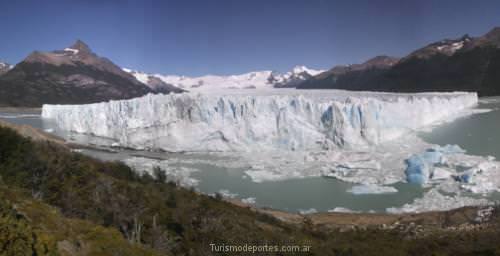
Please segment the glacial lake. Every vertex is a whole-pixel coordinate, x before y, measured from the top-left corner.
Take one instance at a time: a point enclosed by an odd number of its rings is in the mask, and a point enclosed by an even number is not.
[[[142,157],[156,160],[176,158],[183,161],[174,162],[169,166],[182,168],[195,169],[189,176],[199,182],[194,187],[203,193],[210,194],[223,191],[227,191],[236,199],[254,198],[256,206],[273,208],[293,212],[314,210],[320,212],[325,212],[338,207],[358,211],[369,212],[367,211],[383,212],[390,207],[400,207],[422,196],[426,189],[416,185],[405,183],[398,183],[390,185],[397,189],[398,193],[374,194],[367,194],[357,195],[347,192],[354,184],[327,177],[313,177],[256,183],[245,175],[245,168],[234,168],[211,164],[211,162],[234,161],[218,156],[199,154],[179,154],[104,148],[103,150],[89,149],[82,149],[81,153],[105,160],[123,160],[133,157]],[[419,132],[420,137],[430,143],[442,145],[451,144],[456,144],[467,150],[468,154],[486,156],[490,155],[500,159],[500,98],[484,98],[480,100],[479,108],[494,109],[489,112],[476,114],[458,119],[450,123],[445,123],[434,128],[429,132]],[[89,144],[102,139],[84,135],[72,134],[57,129],[55,125],[49,121],[42,120],[38,112],[22,112],[10,111],[0,113],[0,119],[17,124],[24,124],[52,132],[66,139]],[[491,196],[497,199],[498,193]]]
[[[434,128],[431,132],[424,132],[420,133],[420,137],[430,143],[442,145],[449,144],[456,144],[467,150],[467,154],[487,156],[490,155],[500,159],[500,97],[493,97],[491,98],[484,98],[480,99],[479,108],[493,110],[489,112],[476,114],[455,120],[451,123],[444,124]]]

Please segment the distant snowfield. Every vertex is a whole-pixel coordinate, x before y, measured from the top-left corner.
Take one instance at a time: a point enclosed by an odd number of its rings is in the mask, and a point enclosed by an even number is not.
[[[432,150],[439,147],[425,142],[416,135],[416,130],[431,129],[434,125],[485,110],[472,109],[479,102],[476,93],[437,93],[405,94],[343,91],[335,90],[309,90],[265,89],[261,90],[215,90],[165,95],[149,95],[135,99],[85,105],[43,105],[42,117],[55,120],[58,126],[65,130],[108,138],[115,145],[143,150],[162,150],[178,152],[202,152],[237,157],[239,161],[213,164],[228,165],[246,168],[245,175],[255,182],[263,182],[317,176],[327,176],[360,185],[349,192],[357,194],[382,193],[398,193],[390,185],[399,182],[406,182],[406,160],[413,155]],[[462,152],[453,152],[440,159],[439,168],[425,165],[422,175],[428,175],[424,188],[431,188],[420,198],[400,208],[387,209],[391,213],[399,212],[433,210],[443,210],[487,201],[475,201],[467,194],[500,192],[500,165],[495,159],[468,155]],[[168,169],[178,177],[183,174]],[[139,159],[144,167],[144,159]]]
[[[150,74],[125,68],[123,70],[135,76],[137,80],[147,85],[151,77],[157,78],[166,83],[191,92],[200,92],[217,90],[262,89],[272,88],[276,86],[284,86],[295,87],[296,83],[301,82],[326,70],[317,70],[308,68],[304,66],[295,66],[292,70],[284,73],[280,73],[268,70],[251,72],[235,75],[207,75],[196,77],[173,75]]]

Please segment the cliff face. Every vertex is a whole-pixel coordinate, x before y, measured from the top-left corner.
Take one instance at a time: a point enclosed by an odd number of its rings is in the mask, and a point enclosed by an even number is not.
[[[317,150],[333,147],[351,147],[373,145],[398,137],[408,131],[420,128],[445,118],[477,104],[477,95],[473,93],[461,93],[418,95],[377,94],[365,95],[358,93],[333,91],[328,93],[314,93],[302,95],[289,95],[278,91],[282,94],[259,96],[248,94],[221,95],[215,94],[149,95],[135,99],[94,104],[62,106],[43,105],[42,117],[54,119],[62,129],[82,133],[88,133],[115,140],[122,146],[140,149],[160,149],[170,151],[228,151],[289,150],[293,151],[306,150]]]

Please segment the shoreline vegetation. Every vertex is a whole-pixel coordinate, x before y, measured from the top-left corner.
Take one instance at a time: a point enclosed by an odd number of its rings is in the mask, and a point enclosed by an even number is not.
[[[432,212],[409,214],[398,214],[319,213],[303,215],[250,207],[239,202],[224,200],[221,195],[211,197],[169,182],[161,170],[154,171],[152,175],[140,175],[125,165],[117,162],[104,162],[70,151],[70,147],[61,139],[33,128],[0,122],[0,247],[5,255],[226,255],[212,250],[210,244],[257,245],[269,244],[309,246],[311,251],[295,253],[272,252],[265,255],[496,255],[500,253],[500,220],[499,207],[467,207],[444,212]]]

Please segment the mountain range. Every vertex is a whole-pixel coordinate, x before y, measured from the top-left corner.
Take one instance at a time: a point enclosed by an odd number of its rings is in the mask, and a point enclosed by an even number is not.
[[[292,70],[285,73],[278,73],[270,70],[252,72],[236,75],[223,76],[215,75],[209,75],[194,77],[172,75],[150,74],[125,68],[123,70],[130,73],[140,81],[156,90],[160,87],[177,88],[189,91],[201,91],[227,89],[257,89],[290,87],[294,87],[304,81],[324,71],[311,69],[304,66],[295,66]]]
[[[149,93],[179,93],[187,91],[194,91],[228,89],[247,89],[258,88],[291,87],[322,72],[322,70],[314,70],[299,65],[291,71],[282,74],[271,71],[259,71],[236,75],[225,76],[209,75],[197,77],[191,77],[172,75],[150,74],[119,67],[108,59],[97,55],[84,42],[77,40],[74,44],[61,50],[46,52],[35,51],[15,66],[0,62],[0,106],[10,106],[39,107],[44,104],[82,104],[112,100],[139,97]]]
[[[445,39],[428,45],[412,52],[405,57],[400,59],[383,56],[377,57],[359,65],[335,67],[298,85],[297,88],[304,89],[339,89],[377,91],[406,92],[449,91],[476,91],[482,96],[500,95],[500,26],[479,37],[472,37],[465,35],[457,39]],[[369,63],[376,63],[374,66]]]
[[[39,107],[43,104],[80,104],[138,97],[150,93],[179,93],[187,91],[205,91],[227,89],[295,88],[302,89],[335,89],[400,92],[451,91],[476,91],[481,96],[500,95],[500,38],[500,26],[482,36],[474,37],[466,35],[456,39],[445,39],[428,45],[412,52],[402,58],[380,55],[360,64],[336,66],[327,71],[310,69],[304,66],[297,66],[288,72],[280,73],[267,70],[227,76],[209,75],[194,77],[171,75],[152,74],[119,67],[108,59],[97,55],[83,42],[79,40],[65,49],[48,52],[35,51],[15,66],[0,62],[0,106],[12,106]]]

